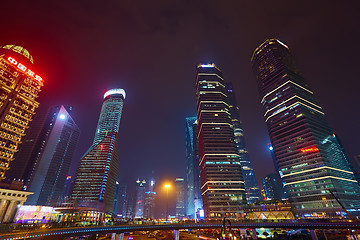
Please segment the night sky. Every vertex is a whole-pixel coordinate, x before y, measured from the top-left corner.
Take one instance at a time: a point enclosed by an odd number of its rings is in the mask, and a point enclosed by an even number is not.
[[[81,131],[81,137],[74,159],[74,171],[80,158],[92,143],[101,107],[104,92],[112,88],[124,88],[127,94],[120,126],[120,182],[133,182],[138,178],[149,178],[153,170],[155,178],[159,183],[166,179],[185,176],[185,117],[196,114],[195,91],[195,67],[200,61],[213,62],[222,69],[225,80],[233,82],[246,136],[248,148],[258,181],[267,174],[275,171],[267,146],[269,139],[263,116],[255,78],[251,68],[250,58],[254,49],[268,38],[277,38],[289,46],[296,59],[300,69],[325,111],[331,126],[340,138],[351,160],[360,152],[359,75],[360,51],[359,8],[356,1],[307,1],[219,1],[151,1],[122,1],[118,0],[98,1],[89,0],[83,1],[66,0],[56,1],[2,1],[0,8],[0,45],[13,44],[23,46],[33,55],[37,71],[46,81],[38,100],[42,106],[60,104],[73,106],[73,117]]]

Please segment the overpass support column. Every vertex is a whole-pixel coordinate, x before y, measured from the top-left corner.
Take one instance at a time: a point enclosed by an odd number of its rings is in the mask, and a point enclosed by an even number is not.
[[[179,240],[179,229],[175,229],[174,232],[174,240]]]
[[[314,229],[310,229],[310,233],[312,238],[312,240],[318,240],[316,233]]]
[[[123,240],[124,236],[124,233],[119,233],[121,234],[117,233],[113,233],[112,236],[111,240]]]
[[[252,229],[252,237],[254,240],[259,239],[257,237],[256,230],[257,229]]]

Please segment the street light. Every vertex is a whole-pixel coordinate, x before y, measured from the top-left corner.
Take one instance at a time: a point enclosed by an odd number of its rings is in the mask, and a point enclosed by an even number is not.
[[[166,222],[168,218],[168,193],[170,186],[170,184],[165,184],[166,192]]]

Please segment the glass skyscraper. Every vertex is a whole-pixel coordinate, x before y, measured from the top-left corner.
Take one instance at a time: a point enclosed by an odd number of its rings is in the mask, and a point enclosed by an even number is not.
[[[242,205],[246,200],[244,183],[242,173],[239,153],[237,152],[234,136],[234,130],[230,110],[230,105],[228,99],[224,80],[220,69],[213,63],[211,64],[198,64],[197,69],[196,89],[197,105],[198,139],[198,143],[200,174],[201,189],[205,218],[210,219],[222,219],[223,217],[234,218],[238,218],[242,211]]]
[[[176,218],[180,220],[184,218],[185,216],[186,211],[185,206],[185,183],[183,178],[176,178],[175,182],[176,194]]]
[[[36,109],[40,105],[36,100],[40,92],[43,85],[43,80],[34,70],[34,63],[33,58],[27,50],[21,46],[11,45],[6,45],[0,48],[0,134],[0,180],[7,178],[6,173],[12,166],[12,162],[14,159],[14,154],[17,152],[25,134],[25,131],[32,120]]]
[[[80,131],[70,114],[71,107],[55,106],[48,111],[45,118],[46,120],[35,118],[34,124],[36,120],[42,123],[40,130],[36,124],[30,131],[28,140],[35,140],[26,142],[26,148],[22,149],[17,156],[18,156],[14,163],[25,166],[22,163],[32,162],[30,168],[25,171],[29,172],[29,177],[26,182],[29,191],[35,194],[30,195],[26,204],[29,205],[54,205],[62,200],[67,176],[79,137]],[[27,146],[31,145],[34,147]]]
[[[200,180],[199,163],[197,145],[197,117],[187,117],[186,120],[185,130],[186,142],[186,174],[187,190],[186,213],[187,216],[193,219],[196,217],[196,213],[198,209],[202,209],[202,203],[200,185]]]
[[[258,184],[255,177],[252,165],[250,161],[249,154],[247,150],[246,145],[243,128],[242,127],[242,123],[240,119],[239,109],[237,105],[235,94],[233,87],[231,83],[227,82],[226,87],[231,117],[234,130],[236,148],[240,157],[240,161],[244,180],[246,195],[246,199],[248,204],[254,203],[262,200],[262,198]]]
[[[79,205],[97,208],[99,210],[109,212],[112,210],[114,196],[119,165],[118,152],[118,134],[125,93],[124,89],[112,89],[105,93],[101,111],[96,131],[93,144],[81,159],[74,183],[72,199],[79,203]]]
[[[252,58],[253,69],[256,76],[265,118],[268,129],[275,158],[282,181],[291,202],[299,217],[341,217],[345,213],[331,193],[332,191],[336,197],[349,212],[355,215],[359,215],[360,203],[360,188],[352,167],[336,136],[330,127],[322,109],[311,90],[297,68],[295,61],[288,47],[277,39],[269,39],[259,46],[254,52]]]

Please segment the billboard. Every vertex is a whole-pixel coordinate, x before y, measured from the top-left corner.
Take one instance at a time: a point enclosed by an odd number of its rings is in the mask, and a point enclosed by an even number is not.
[[[42,223],[48,223],[50,219],[51,215],[53,211],[53,207],[43,206],[37,206],[21,205],[18,211],[15,219],[15,223],[21,223],[30,224],[35,223],[33,224]]]

